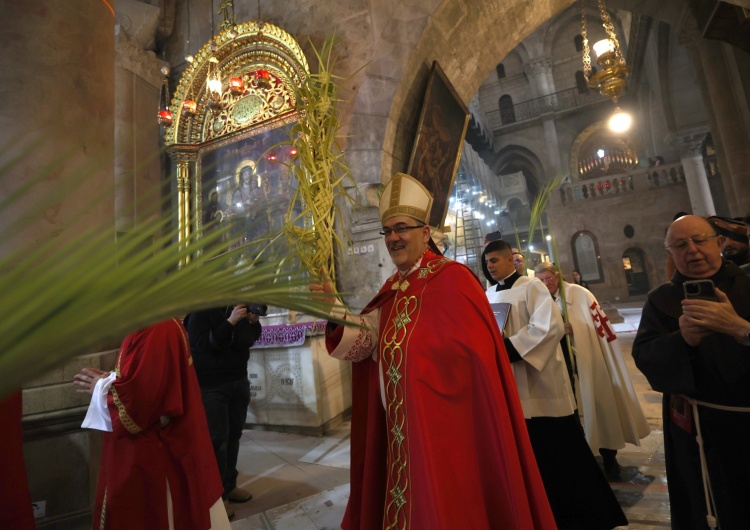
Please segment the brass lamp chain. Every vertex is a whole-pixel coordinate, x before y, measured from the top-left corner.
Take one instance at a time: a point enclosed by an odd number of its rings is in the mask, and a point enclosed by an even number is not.
[[[162,86],[160,90],[160,100],[159,104],[160,108],[157,110],[162,110],[161,105],[163,95],[164,110],[169,110],[169,93],[168,78],[165,74],[163,81]]]
[[[590,50],[587,35],[587,31],[586,18],[583,3],[580,4],[581,20],[581,32],[583,48],[583,54],[584,76],[587,83],[588,83],[592,72]]]
[[[609,38],[614,43],[614,52],[617,58],[618,64],[623,64],[625,62],[620,49],[619,44],[614,31],[614,27],[612,23],[603,0],[598,0],[598,3],[604,28]]]

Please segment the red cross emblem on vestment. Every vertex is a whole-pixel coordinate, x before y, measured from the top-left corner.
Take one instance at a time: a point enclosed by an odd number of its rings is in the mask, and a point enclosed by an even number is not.
[[[591,304],[590,308],[592,317],[596,325],[596,329],[599,336],[606,339],[608,343],[616,340],[616,336],[609,324],[609,319],[602,311],[597,302],[596,301]]]

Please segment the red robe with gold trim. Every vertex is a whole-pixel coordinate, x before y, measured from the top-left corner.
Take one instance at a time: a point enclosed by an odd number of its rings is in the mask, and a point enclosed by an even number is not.
[[[108,406],[112,419],[113,432],[105,434],[94,515],[94,527],[109,530],[168,529],[167,500],[167,480],[171,492],[175,529],[206,530],[211,527],[209,509],[221,496],[223,490],[211,443],[204,410],[185,330],[179,320],[171,319],[132,333],[125,338],[117,360],[117,377],[109,389]],[[163,427],[159,419],[165,415],[170,421]]]
[[[346,530],[378,530],[386,528],[422,530],[556,529],[530,443],[510,364],[494,316],[479,281],[466,267],[427,251],[423,257],[420,268],[401,280],[398,273],[388,280],[363,313],[380,310],[378,337],[360,337],[357,346],[377,344],[377,361],[370,356],[353,364],[353,397],[350,499],[342,526]],[[332,352],[343,335],[343,326],[328,329],[327,346]],[[380,377],[382,377],[385,403],[381,397]]]

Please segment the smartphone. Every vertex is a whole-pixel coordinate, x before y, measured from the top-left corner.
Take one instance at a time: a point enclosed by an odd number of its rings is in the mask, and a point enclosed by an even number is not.
[[[708,279],[703,279],[699,280],[688,280],[683,283],[684,294],[686,299],[696,299],[712,301],[718,301],[714,289],[714,284],[712,280]]]

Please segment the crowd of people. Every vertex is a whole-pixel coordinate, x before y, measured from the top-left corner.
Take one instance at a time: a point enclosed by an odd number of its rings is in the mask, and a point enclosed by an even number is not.
[[[627,443],[637,445],[650,433],[609,319],[577,270],[567,283],[554,263],[542,262],[527,270],[524,254],[498,236],[487,240],[481,257],[486,284],[463,265],[442,256],[430,238],[431,194],[419,181],[399,172],[384,188],[379,207],[385,245],[396,270],[362,312],[354,314],[344,306],[326,275],[308,287],[332,307],[324,341],[331,356],[352,363],[351,490],[342,526],[346,530],[374,530],[383,528],[605,530],[629,524],[607,480],[619,480],[617,453]],[[247,370],[249,351],[262,332],[256,307],[245,303],[198,312],[149,326],[125,337],[112,372],[86,368],[73,378],[78,391],[92,395],[84,427],[105,431],[94,509],[94,528],[229,529],[233,502],[248,502],[253,494],[237,485],[237,455],[250,397]],[[750,430],[750,246],[750,228],[744,220],[680,215],[669,225],[664,244],[675,272],[669,281],[649,293],[633,347],[634,361],[656,391],[662,392],[666,464],[672,529],[745,529],[750,519],[750,461],[744,446]],[[1,454],[24,486],[20,431],[9,434],[14,450]],[[19,394],[0,402],[8,424],[20,426]],[[34,527],[25,509],[0,513],[20,530]],[[2,497],[28,504],[28,494],[15,483]],[[493,307],[506,306],[507,319],[499,327]],[[603,473],[594,455],[602,455]]]

